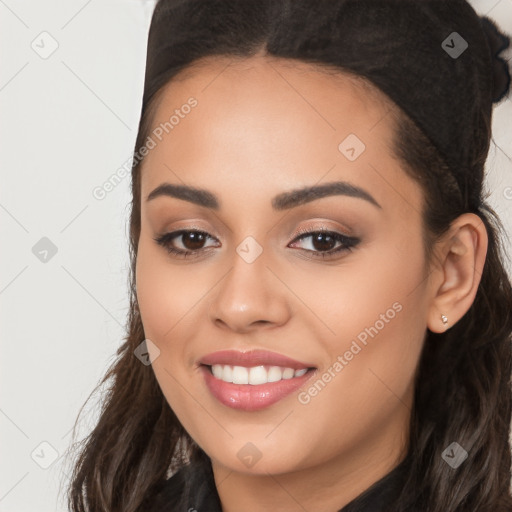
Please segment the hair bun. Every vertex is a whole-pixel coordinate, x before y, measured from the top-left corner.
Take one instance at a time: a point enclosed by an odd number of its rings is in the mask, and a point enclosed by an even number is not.
[[[492,20],[485,16],[480,18],[483,29],[491,51],[493,70],[493,102],[497,103],[506,96],[509,90],[511,82],[511,76],[509,67],[507,62],[498,55],[503,51],[510,46],[510,38],[501,32]]]

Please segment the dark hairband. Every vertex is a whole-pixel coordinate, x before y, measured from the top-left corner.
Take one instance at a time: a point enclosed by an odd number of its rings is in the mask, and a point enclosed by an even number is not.
[[[499,57],[499,53],[510,45],[510,39],[499,31],[495,23],[486,17],[479,17],[466,0],[347,0],[340,5],[337,29],[345,44],[338,44],[336,60],[341,61],[345,67],[367,78],[383,91],[412,118],[438,150],[451,170],[466,204],[475,205],[479,203],[478,185],[483,169],[482,155],[486,156],[488,148],[488,132],[491,122],[493,104],[506,97],[510,84],[510,73],[507,63]]]
[[[156,7],[149,36],[144,103],[151,97],[160,79],[177,63],[187,65],[191,55],[207,55],[227,47],[232,54],[238,45],[246,48],[257,47],[264,31],[268,54],[327,64],[346,69],[367,78],[392,99],[419,127],[438,150],[450,168],[467,203],[478,204],[478,175],[483,172],[482,156],[487,155],[493,103],[504,98],[510,87],[510,72],[507,64],[498,54],[510,45],[510,39],[499,31],[494,22],[478,15],[466,0],[314,0],[259,0],[249,1],[210,0],[205,2],[160,0]],[[171,48],[167,34],[177,34],[178,48]],[[202,35],[192,42],[186,39],[187,30]],[[182,56],[183,46],[193,42],[193,51]],[[230,27],[242,24],[246,28],[243,35]],[[251,23],[257,27],[252,37]],[[193,24],[202,27],[195,32]]]
[[[510,39],[499,31],[495,23],[486,17],[482,17],[481,22],[488,42],[492,57],[493,69],[492,73],[493,77],[493,102],[499,102],[504,98],[508,92],[511,81],[511,77],[508,63],[498,55],[510,45]]]

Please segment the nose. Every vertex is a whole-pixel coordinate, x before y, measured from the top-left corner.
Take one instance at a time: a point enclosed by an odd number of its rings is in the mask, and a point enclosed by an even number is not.
[[[278,272],[274,269],[269,268],[264,251],[256,260],[250,263],[235,253],[232,267],[218,285],[216,293],[211,301],[208,312],[209,320],[221,328],[239,333],[249,332],[255,329],[270,328],[283,325],[289,320],[291,311],[287,288],[277,276]]]

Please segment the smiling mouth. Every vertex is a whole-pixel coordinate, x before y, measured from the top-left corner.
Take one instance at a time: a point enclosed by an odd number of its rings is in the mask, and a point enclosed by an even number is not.
[[[317,369],[312,367],[297,369],[283,366],[263,365],[252,366],[250,367],[222,364],[215,364],[213,365],[204,365],[215,378],[227,383],[253,385],[259,385],[282,381],[302,377],[308,373]]]

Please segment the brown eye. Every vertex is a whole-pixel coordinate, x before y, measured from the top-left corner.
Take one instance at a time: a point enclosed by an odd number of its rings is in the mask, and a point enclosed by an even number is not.
[[[310,242],[302,245],[310,246],[304,249],[304,250],[315,257],[328,258],[339,253],[352,250],[360,241],[358,238],[353,237],[349,237],[340,233],[323,230],[317,231],[303,232],[300,236],[296,238],[293,244],[297,244],[298,241],[310,239]]]
[[[169,253],[179,257],[185,257],[195,255],[205,248],[204,244],[208,239],[215,240],[208,233],[196,230],[181,230],[173,232],[167,233],[159,237],[154,239],[157,243],[165,248]]]
[[[315,249],[321,251],[325,251],[332,250],[336,244],[336,239],[329,234],[322,233],[318,233],[312,236],[312,244]]]
[[[204,233],[200,232],[192,231],[188,231],[190,232],[185,232],[181,234],[181,241],[185,248],[189,250],[197,250],[201,248],[205,241],[206,237]]]

